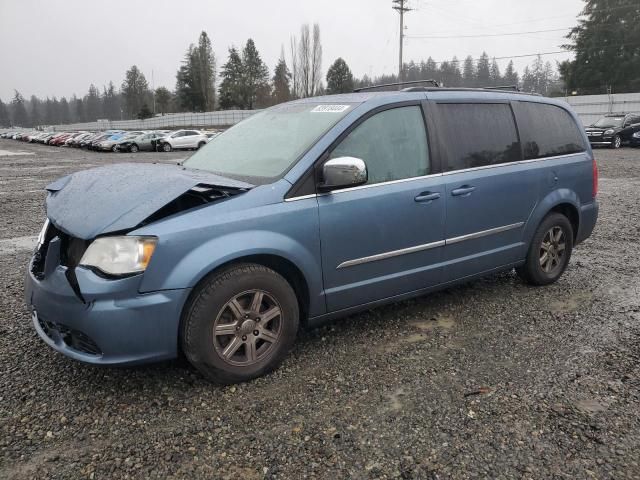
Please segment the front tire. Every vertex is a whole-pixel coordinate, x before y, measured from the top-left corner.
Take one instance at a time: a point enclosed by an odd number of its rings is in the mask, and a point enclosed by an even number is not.
[[[204,142],[200,142],[197,147],[197,151],[198,150],[204,146],[205,146],[206,143]]]
[[[571,256],[573,245],[573,228],[566,216],[558,213],[549,213],[538,227],[532,239],[525,263],[516,270],[521,279],[530,284],[538,286],[546,285],[556,282],[564,272],[568,265]]]
[[[132,153],[137,153],[139,150],[138,146],[135,144],[134,144],[130,146],[129,151]]]
[[[162,150],[165,152],[171,152],[172,150],[172,146],[168,143],[163,143],[162,146]]]
[[[113,145],[111,148],[111,152],[115,153],[118,152],[118,147],[117,145]]]
[[[244,382],[263,375],[276,368],[286,356],[295,341],[299,323],[299,310],[297,298],[291,286],[281,275],[266,267],[255,264],[240,264],[208,276],[195,290],[184,311],[181,326],[181,345],[186,357],[205,377],[214,382],[224,384]]]
[[[612,141],[611,146],[612,149],[618,149],[621,147],[622,141],[621,137],[618,135],[616,135]]]

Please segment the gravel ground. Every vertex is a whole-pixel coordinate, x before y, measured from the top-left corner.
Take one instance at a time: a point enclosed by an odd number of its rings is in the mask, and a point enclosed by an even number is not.
[[[247,384],[222,388],[205,382],[192,368],[178,361],[132,369],[103,369],[79,364],[51,351],[35,334],[22,298],[24,270],[29,258],[28,244],[41,227],[44,213],[42,188],[50,181],[68,172],[116,161],[172,161],[187,154],[100,154],[0,140],[0,263],[3,269],[0,286],[0,478],[355,478],[559,478],[640,478],[640,285],[638,248],[640,239],[640,150],[596,150],[601,172],[601,216],[594,235],[575,251],[569,268],[559,283],[542,289],[526,286],[509,272],[438,293],[359,314],[326,327],[301,334],[293,353],[277,372]],[[3,150],[28,152],[35,155],[3,156]]]

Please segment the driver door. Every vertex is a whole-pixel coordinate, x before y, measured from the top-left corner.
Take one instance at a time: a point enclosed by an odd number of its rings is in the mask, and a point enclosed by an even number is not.
[[[369,116],[356,125],[329,154],[328,158],[355,157],[365,161],[369,178],[365,185],[335,190],[318,196],[324,286],[328,312],[332,312],[418,290],[440,283],[442,275],[441,261],[444,243],[445,199],[442,177],[432,170],[422,105],[416,104],[388,107]]]

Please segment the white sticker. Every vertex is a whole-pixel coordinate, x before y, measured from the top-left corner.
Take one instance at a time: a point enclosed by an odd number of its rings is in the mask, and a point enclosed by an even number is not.
[[[313,113],[340,113],[346,111],[349,107],[349,105],[319,105],[310,111]]]

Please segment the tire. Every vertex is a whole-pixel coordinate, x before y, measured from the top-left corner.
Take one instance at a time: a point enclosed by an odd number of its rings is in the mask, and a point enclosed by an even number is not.
[[[198,142],[197,150],[198,150],[207,144],[205,143],[207,142],[200,142],[199,144]]]
[[[137,153],[139,150],[138,146],[136,144],[132,144],[129,149],[130,152],[133,153]]]
[[[613,140],[611,144],[610,148],[615,149],[619,149],[621,146],[622,140],[620,136],[618,135],[616,135]]]
[[[194,291],[184,310],[181,324],[180,343],[187,360],[208,379],[216,383],[229,384],[244,382],[263,375],[273,370],[282,362],[295,341],[299,324],[299,311],[297,298],[291,286],[281,275],[266,267],[255,264],[239,264],[206,277]]]
[[[573,245],[573,228],[567,217],[559,213],[552,212],[545,217],[538,227],[532,239],[525,263],[516,270],[521,279],[530,284],[538,286],[546,285],[556,282],[564,272],[568,265],[571,256]]]
[[[164,152],[170,152],[172,151],[172,147],[171,144],[167,143],[163,143],[161,147]]]
[[[113,145],[111,148],[111,152],[115,153],[118,152],[118,147],[117,145]]]

